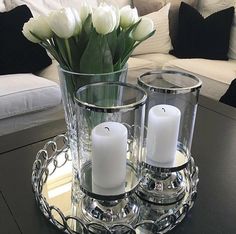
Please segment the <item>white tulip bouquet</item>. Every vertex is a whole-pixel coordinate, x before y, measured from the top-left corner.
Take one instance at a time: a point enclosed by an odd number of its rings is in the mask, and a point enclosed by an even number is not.
[[[136,8],[132,8],[128,5],[120,9],[116,6],[103,1],[98,7],[92,9],[87,2],[83,3],[79,12],[73,8],[65,8],[53,11],[47,16],[42,15],[36,18],[32,18],[24,24],[22,32],[27,39],[35,43],[38,43],[48,50],[51,54],[65,70],[82,73],[97,74],[112,72],[122,69],[136,47],[145,40],[150,37],[156,32],[153,29],[153,22],[148,18],[139,18]]]

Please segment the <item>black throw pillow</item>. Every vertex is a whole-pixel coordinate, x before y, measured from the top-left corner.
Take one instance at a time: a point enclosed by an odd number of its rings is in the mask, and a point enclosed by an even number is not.
[[[174,49],[170,53],[180,58],[201,58],[217,60],[228,60],[227,52],[228,54],[231,27],[234,15],[234,7],[232,7],[222,10],[211,15],[204,19],[204,17],[194,8],[186,3],[182,2],[179,11],[179,23],[176,44],[174,45]]]
[[[228,89],[225,94],[221,97],[219,101],[223,103],[231,106],[236,107],[236,79],[234,79],[231,83]]]
[[[31,12],[26,5],[21,5],[8,12],[0,13],[0,75],[6,74],[23,73],[32,73],[44,68],[53,63],[47,54],[46,50],[39,45],[31,42],[26,39],[22,33],[23,24],[28,21],[32,16]]]

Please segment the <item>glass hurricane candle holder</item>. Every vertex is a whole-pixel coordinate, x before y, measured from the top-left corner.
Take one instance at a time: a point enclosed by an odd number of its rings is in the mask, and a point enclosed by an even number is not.
[[[85,193],[85,197],[81,201],[81,206],[83,218],[89,222],[96,221],[107,222],[111,224],[122,222],[134,223],[139,209],[136,200],[132,195],[136,189],[141,179],[141,157],[143,141],[145,112],[146,92],[142,89],[138,87],[123,83],[117,83],[107,82],[87,85],[79,89],[76,94],[76,101],[77,111],[76,116],[77,122],[79,166],[78,170],[81,190]],[[99,234],[99,229],[95,231]]]
[[[151,202],[159,204],[168,204],[176,202],[180,200],[184,197],[186,185],[185,177],[182,171],[186,169],[188,163],[191,155],[191,147],[200,88],[202,83],[198,78],[192,75],[180,72],[163,70],[161,71],[149,72],[142,75],[138,78],[138,83],[140,87],[144,88],[148,95],[146,108],[145,127],[145,137],[143,151],[143,176],[138,193],[140,197]]]

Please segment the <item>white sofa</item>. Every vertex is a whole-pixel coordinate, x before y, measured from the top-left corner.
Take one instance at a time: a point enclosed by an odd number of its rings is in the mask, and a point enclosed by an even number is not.
[[[51,121],[64,118],[57,70],[57,64],[54,60],[52,65],[34,74],[24,74],[6,75],[0,76],[0,135],[8,134],[12,132],[42,124]],[[191,73],[202,78],[203,84],[201,94],[210,98],[217,100],[225,93],[232,80],[236,78],[236,60],[222,61],[202,59],[179,59],[169,54],[155,53],[150,54],[141,54],[131,57],[128,62],[129,67],[128,76],[128,82],[135,84],[138,76],[147,71],[158,69],[165,69],[178,70]],[[12,4],[5,9],[4,0],[0,0],[0,11],[9,10],[9,8],[24,3],[31,5],[30,0],[6,0]],[[120,0],[119,3],[121,6],[131,2],[128,0]]]

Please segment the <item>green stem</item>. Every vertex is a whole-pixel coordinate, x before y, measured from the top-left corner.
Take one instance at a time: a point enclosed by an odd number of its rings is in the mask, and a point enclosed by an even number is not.
[[[46,41],[45,41],[41,43],[42,46],[47,49],[58,62],[61,63],[61,61],[57,52],[54,48],[55,47]]]
[[[60,60],[59,64],[62,65],[67,66],[68,68],[67,64],[66,60],[65,60],[60,52],[60,51],[57,41],[53,36],[50,40],[51,45],[53,45],[52,47],[55,52],[58,56],[59,61]]]
[[[65,39],[65,43],[68,56],[69,62],[71,69],[73,66],[73,64],[71,52],[70,48],[69,41],[68,39]]]
[[[79,42],[79,36],[76,36],[74,37],[75,43],[76,44],[80,43]]]
[[[67,50],[65,46],[66,43],[65,43],[64,39],[63,39],[56,37],[54,38],[55,46],[56,46],[60,56],[64,62],[63,65],[67,67],[70,71],[71,69],[70,62],[67,60],[70,58],[67,58],[67,53],[66,49]]]

